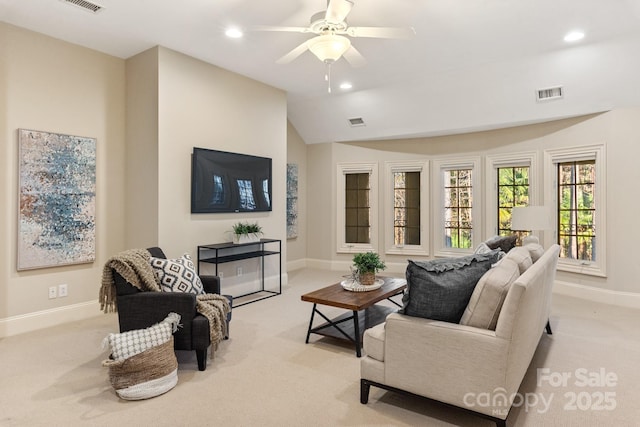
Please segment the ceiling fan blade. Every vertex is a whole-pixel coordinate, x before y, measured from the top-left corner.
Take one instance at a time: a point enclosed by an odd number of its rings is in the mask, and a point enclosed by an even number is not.
[[[303,53],[308,49],[308,41],[305,41],[289,52],[276,61],[276,63],[281,64],[285,64],[289,63],[295,59]]]
[[[344,21],[351,10],[353,6],[353,2],[349,0],[330,0],[326,10],[325,20],[330,23],[340,23]]]
[[[360,67],[366,65],[366,60],[358,50],[352,45],[343,55],[346,61],[353,67]]]
[[[415,35],[415,30],[410,27],[405,28],[395,27],[347,27],[346,32],[349,36],[356,37],[386,38],[391,39],[412,39]]]
[[[274,26],[254,26],[252,30],[257,31],[261,31],[284,32],[291,32],[308,33],[312,31],[307,27],[296,27]]]

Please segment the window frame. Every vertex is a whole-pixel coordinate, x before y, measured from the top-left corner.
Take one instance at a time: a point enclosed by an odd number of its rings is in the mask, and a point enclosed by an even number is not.
[[[338,163],[336,170],[337,203],[336,236],[337,247],[336,248],[337,253],[355,253],[371,251],[377,251],[379,227],[378,220],[379,216],[378,211],[378,163]],[[345,184],[346,174],[369,173],[369,205],[370,241],[368,244],[356,243],[347,243],[345,233],[346,218],[345,217],[345,201],[346,193]]]
[[[445,257],[458,256],[465,254],[473,253],[474,248],[479,244],[483,229],[482,204],[481,174],[482,174],[480,157],[471,157],[448,159],[440,159],[434,160],[433,172],[434,176],[433,181],[437,187],[434,193],[435,199],[433,203],[434,232],[433,237],[435,250],[433,254],[437,257]],[[471,248],[462,249],[458,248],[450,248],[445,246],[444,220],[444,172],[451,170],[459,170],[462,169],[472,169],[472,215]]]
[[[485,186],[487,190],[486,200],[488,204],[485,219],[485,230],[487,234],[484,237],[485,240],[498,234],[497,224],[498,220],[497,206],[498,204],[498,187],[497,172],[498,168],[520,167],[529,166],[529,206],[536,206],[540,204],[540,180],[538,172],[538,152],[523,152],[521,153],[516,153],[489,155],[486,158],[486,167]],[[534,231],[530,234],[537,236],[542,241],[539,231]]]
[[[385,176],[384,197],[385,203],[384,230],[385,253],[389,255],[404,255],[429,256],[429,209],[428,205],[430,196],[429,185],[430,179],[429,160],[416,160],[414,161],[389,161],[385,162]],[[394,219],[395,195],[394,174],[398,172],[420,172],[420,245],[407,245],[399,246],[394,244]]]
[[[595,160],[595,213],[596,243],[595,250],[598,255],[596,261],[591,261],[563,258],[559,258],[557,270],[599,277],[606,277],[606,196],[606,160],[605,145],[596,145],[558,149],[544,150],[545,162],[545,198],[554,209],[554,227],[552,232],[554,244],[558,242],[558,226],[557,222],[558,200],[557,165],[561,163],[588,160]]]

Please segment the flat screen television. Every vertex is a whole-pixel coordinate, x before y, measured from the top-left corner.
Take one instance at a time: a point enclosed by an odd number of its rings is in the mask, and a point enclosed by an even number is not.
[[[194,147],[192,158],[191,202],[191,213],[257,212],[272,211],[272,159],[268,158],[236,153]]]

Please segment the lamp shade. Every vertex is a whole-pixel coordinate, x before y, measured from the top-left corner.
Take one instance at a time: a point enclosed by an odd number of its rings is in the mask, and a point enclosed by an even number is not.
[[[544,206],[529,206],[525,207],[514,207],[512,210],[512,219],[511,229],[514,231],[522,231],[529,230],[533,231],[540,230],[550,230],[553,228],[551,218],[551,214],[550,209]]]
[[[346,37],[332,34],[316,36],[308,42],[308,49],[319,59],[324,62],[333,62],[337,60],[350,48],[351,44],[350,40]]]

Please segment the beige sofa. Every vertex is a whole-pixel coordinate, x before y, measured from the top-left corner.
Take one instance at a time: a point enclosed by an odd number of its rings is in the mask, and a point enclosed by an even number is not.
[[[370,385],[397,392],[407,392],[468,410],[495,421],[498,426],[505,426],[507,417],[546,325],[547,333],[551,332],[548,323],[552,290],[560,247],[555,245],[545,251],[538,244],[538,253],[532,252],[534,261],[517,260],[520,271],[504,291],[503,302],[494,317],[495,329],[443,322],[395,313],[388,316],[386,322],[365,332],[363,344],[366,355],[361,361],[361,403],[367,404]],[[491,314],[485,309],[497,295],[489,292],[478,300],[477,290],[484,279],[480,279],[461,322],[467,324],[472,316],[483,317],[490,323]],[[527,251],[522,246],[517,252],[521,255]],[[469,313],[470,306],[478,311],[474,314]],[[494,267],[482,276],[493,274]]]

